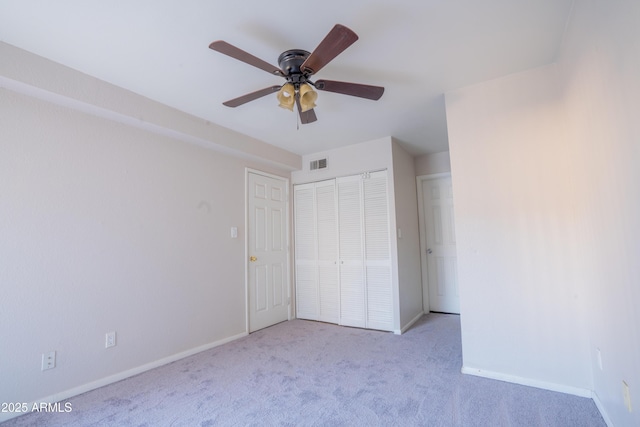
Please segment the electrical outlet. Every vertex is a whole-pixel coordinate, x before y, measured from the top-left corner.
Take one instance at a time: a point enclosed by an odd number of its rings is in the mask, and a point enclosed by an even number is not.
[[[56,364],[56,354],[55,350],[50,352],[42,354],[42,361],[41,370],[43,371],[55,368]]]
[[[632,412],[632,408],[630,392],[628,384],[624,381],[622,381],[623,387],[623,391],[624,401],[625,405],[629,412]]]
[[[598,348],[596,348],[597,361],[599,369],[602,371],[603,369],[602,359],[601,350]]]
[[[108,348],[116,346],[116,332],[114,331],[106,333],[105,342],[105,348]]]

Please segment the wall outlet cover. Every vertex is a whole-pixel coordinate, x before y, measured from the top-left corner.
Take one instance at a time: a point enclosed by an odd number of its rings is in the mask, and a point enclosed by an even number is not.
[[[56,364],[56,354],[55,350],[50,352],[42,354],[42,359],[41,370],[43,371],[55,368]]]
[[[114,331],[106,333],[105,342],[105,348],[108,348],[116,346],[116,332]]]

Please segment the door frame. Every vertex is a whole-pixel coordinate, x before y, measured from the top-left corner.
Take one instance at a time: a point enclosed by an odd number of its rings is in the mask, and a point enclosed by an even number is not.
[[[254,174],[282,181],[284,182],[286,190],[285,198],[286,202],[285,211],[286,209],[285,226],[286,254],[285,273],[287,284],[288,320],[292,320],[293,295],[291,286],[292,282],[291,277],[291,253],[290,230],[290,210],[291,206],[290,193],[291,195],[289,178],[273,174],[256,169],[245,167],[245,238],[244,245],[245,275],[245,333],[250,334],[250,316],[249,309],[250,305],[249,298],[249,238],[250,234],[249,213],[249,196],[250,192],[249,185],[249,175]]]
[[[416,176],[418,205],[419,224],[420,248],[421,270],[423,298],[423,309],[425,313],[430,313],[429,288],[427,249],[425,223],[424,201],[423,194],[423,186],[426,181],[443,178],[447,178],[452,176],[450,172],[439,173]]]

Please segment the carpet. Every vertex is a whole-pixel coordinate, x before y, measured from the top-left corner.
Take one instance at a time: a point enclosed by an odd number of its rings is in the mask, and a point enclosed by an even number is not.
[[[69,399],[73,410],[67,413],[32,413],[7,421],[6,426],[288,426],[560,426],[606,426],[592,399],[460,374],[462,364],[459,316],[433,313],[424,316],[403,335],[301,320],[284,322],[235,341]]]

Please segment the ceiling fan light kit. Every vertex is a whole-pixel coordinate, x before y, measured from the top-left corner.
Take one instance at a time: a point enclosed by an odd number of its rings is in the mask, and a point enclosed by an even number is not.
[[[306,112],[316,107],[315,101],[316,101],[318,96],[316,92],[312,89],[310,85],[306,83],[300,85],[299,92],[300,101],[301,107],[301,112]]]
[[[278,92],[277,97],[280,107],[293,111],[293,106],[295,102],[295,90],[294,86],[290,83],[285,83]]]
[[[353,83],[325,80],[311,81],[311,77],[359,38],[351,29],[337,23],[312,53],[298,49],[287,50],[280,55],[278,59],[279,68],[272,65],[222,40],[212,42],[209,47],[214,50],[275,75],[285,78],[286,83],[281,86],[273,86],[250,93],[222,103],[229,107],[236,107],[270,94],[276,92],[279,106],[291,111],[296,103],[302,124],[314,123],[317,119],[314,109],[318,94],[314,89],[354,96],[372,100],[379,100],[384,92],[384,87],[366,85]]]

